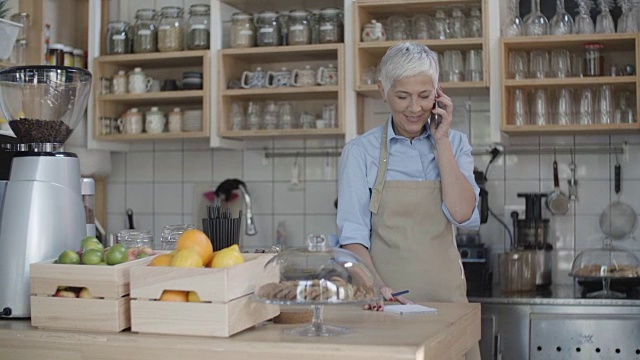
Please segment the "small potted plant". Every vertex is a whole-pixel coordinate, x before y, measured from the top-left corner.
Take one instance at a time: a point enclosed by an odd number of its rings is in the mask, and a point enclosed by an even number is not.
[[[17,37],[22,25],[18,23],[6,20],[4,19],[8,13],[10,9],[8,6],[8,0],[0,0],[0,59],[6,59],[10,57]]]

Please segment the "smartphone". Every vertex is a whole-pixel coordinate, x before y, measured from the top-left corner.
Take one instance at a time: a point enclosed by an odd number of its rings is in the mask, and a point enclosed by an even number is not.
[[[441,123],[441,115],[437,114],[432,111],[431,115],[430,116],[430,125],[435,121],[435,127],[437,130]],[[438,108],[439,108],[438,102],[437,99],[434,103],[432,110]]]

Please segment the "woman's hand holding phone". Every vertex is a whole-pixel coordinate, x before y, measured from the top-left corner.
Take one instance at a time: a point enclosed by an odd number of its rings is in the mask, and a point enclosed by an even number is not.
[[[450,98],[443,93],[442,89],[438,87],[433,107],[431,111],[430,122],[429,124],[431,133],[436,141],[444,138],[448,139],[449,132],[453,116],[453,104]]]

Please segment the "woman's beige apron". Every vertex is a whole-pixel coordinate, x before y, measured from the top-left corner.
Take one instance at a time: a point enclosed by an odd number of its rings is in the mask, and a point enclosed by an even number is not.
[[[453,227],[442,211],[441,185],[439,180],[423,181],[385,181],[388,162],[387,127],[385,126],[382,138],[378,173],[369,208],[372,213],[371,255],[375,266],[385,284],[395,290],[410,290],[408,297],[414,301],[447,302],[467,302],[466,293],[466,283],[460,257],[454,240]],[[467,360],[480,360],[479,349],[477,345],[465,355]]]

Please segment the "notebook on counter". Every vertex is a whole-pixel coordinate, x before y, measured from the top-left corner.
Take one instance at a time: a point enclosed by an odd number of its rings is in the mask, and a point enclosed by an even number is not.
[[[384,307],[384,311],[387,312],[399,314],[403,315],[408,314],[422,314],[437,313],[437,309],[428,307],[422,305],[416,304],[408,304],[404,305],[387,305]]]

